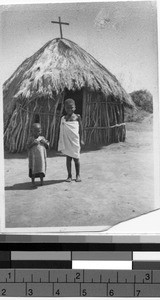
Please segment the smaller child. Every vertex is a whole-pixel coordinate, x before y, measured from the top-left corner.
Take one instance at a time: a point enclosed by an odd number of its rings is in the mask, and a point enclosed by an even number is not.
[[[41,125],[38,123],[34,123],[32,126],[32,135],[29,139],[27,144],[29,163],[29,176],[32,180],[32,185],[35,186],[35,178],[39,177],[41,182],[41,185],[43,185],[43,178],[45,177],[46,169],[46,156],[47,158],[46,150],[49,146],[49,142],[42,136],[41,135]]]

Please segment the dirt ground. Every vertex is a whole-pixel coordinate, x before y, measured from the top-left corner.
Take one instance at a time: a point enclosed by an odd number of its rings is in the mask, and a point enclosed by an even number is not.
[[[114,144],[97,149],[85,151],[81,152],[81,172],[82,182],[78,183],[74,181],[70,183],[65,182],[66,177],[65,156],[56,155],[53,151],[48,152],[47,165],[47,171],[45,179],[44,186],[40,186],[39,178],[37,181],[37,188],[33,190],[28,174],[28,161],[26,153],[20,154],[5,154],[5,192],[6,224],[6,228],[29,227],[48,227],[81,226],[112,226],[118,223],[135,217],[153,210],[154,209],[153,180],[153,147],[152,117],[148,117],[141,123],[127,123],[127,135],[125,143]],[[73,167],[73,175],[75,171]]]

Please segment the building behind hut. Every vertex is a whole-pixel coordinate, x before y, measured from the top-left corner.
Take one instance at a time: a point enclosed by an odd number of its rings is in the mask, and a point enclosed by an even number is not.
[[[132,107],[133,103],[130,97],[122,87],[114,75],[113,75],[93,57],[73,42],[66,39],[57,38],[50,41],[32,56],[24,61],[4,84],[4,142],[5,148],[12,152],[20,152],[26,149],[26,145],[30,134],[32,124],[37,117],[42,125],[43,134],[50,142],[50,148],[57,149],[60,121],[61,117],[64,112],[64,101],[68,98],[73,98],[76,103],[76,113],[81,114],[84,130],[84,140],[86,145],[104,145],[125,140],[124,105]]]

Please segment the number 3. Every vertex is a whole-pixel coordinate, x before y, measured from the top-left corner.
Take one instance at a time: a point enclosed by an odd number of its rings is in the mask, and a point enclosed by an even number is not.
[[[33,295],[33,291],[34,290],[30,289],[28,291],[28,296],[32,296]]]

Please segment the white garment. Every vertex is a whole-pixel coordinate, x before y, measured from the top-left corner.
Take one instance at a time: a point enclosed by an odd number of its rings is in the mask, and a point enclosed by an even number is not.
[[[64,115],[61,120],[60,129],[60,133],[58,145],[58,151],[60,151],[65,155],[75,158],[79,158],[80,154],[80,147],[79,128],[79,122],[77,121],[66,121]]]

